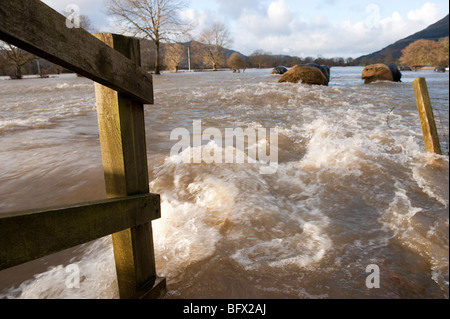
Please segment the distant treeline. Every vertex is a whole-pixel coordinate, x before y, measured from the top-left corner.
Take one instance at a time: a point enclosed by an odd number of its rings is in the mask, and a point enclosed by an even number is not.
[[[246,56],[235,50],[223,49],[223,58],[219,63],[218,68],[273,68],[281,65],[289,68],[295,65],[308,63],[325,64],[331,66],[353,66],[358,65],[361,63],[350,57],[345,58],[343,57],[328,58],[320,57],[309,57],[303,58],[294,56],[274,54],[261,50],[257,50],[250,55]],[[192,41],[185,43],[180,43],[176,49],[171,45],[163,45],[161,51],[162,57],[162,70],[177,70],[190,68],[195,70],[202,69],[209,69],[213,67],[204,56],[205,52],[204,45],[196,41]],[[150,71],[152,70],[156,57],[153,43],[149,41],[143,41],[141,45],[143,65]],[[176,67],[173,67],[173,50],[179,51],[181,46],[182,53]],[[169,60],[164,57],[172,57]],[[239,58],[235,58],[238,54]],[[188,57],[190,57],[190,64],[188,58]]]
[[[399,65],[427,65],[434,66],[439,65],[448,66],[449,57],[448,37],[436,41],[418,40],[403,50],[403,55],[398,61],[388,57],[379,61],[359,60],[350,57],[346,58],[340,57],[331,58],[317,57],[308,57],[304,58],[286,55],[275,55],[258,49],[248,57],[232,50],[223,49],[223,58],[218,61],[218,67],[235,69],[254,68],[273,68],[279,66],[291,67],[295,65],[310,63],[322,64],[330,66],[363,66],[373,63],[395,63]],[[70,71],[21,50],[3,43],[0,47],[0,76],[11,76],[20,77],[25,74],[39,74],[43,75],[65,73]],[[170,44],[162,44],[161,54],[162,70],[175,71],[182,69],[200,70],[213,68],[209,61],[205,56],[205,45],[194,40],[186,43]],[[141,40],[141,52],[142,66],[150,72],[154,70],[156,55],[154,45],[151,41]]]
[[[259,50],[248,56],[232,50],[223,49],[223,57],[218,64],[218,68],[273,68],[281,65],[289,67],[299,64],[311,63],[324,64],[331,66],[352,66],[357,65],[353,58],[337,58],[309,57],[303,58],[285,55],[276,55]],[[3,44],[0,48],[0,76],[4,76],[41,75],[66,73],[72,72],[36,56],[30,54],[23,50]],[[176,45],[162,44],[161,55],[161,70],[173,71],[184,69],[200,70],[213,68],[204,56],[205,52],[204,45],[195,41],[191,41],[186,43],[180,43]],[[154,45],[151,41],[143,40],[141,43],[141,52],[142,66],[149,71],[153,71],[156,57],[156,53]],[[239,58],[235,58],[238,54]]]
[[[345,58],[342,57],[326,58],[320,56],[318,57],[307,57],[303,58],[294,56],[280,55],[275,55],[263,53],[256,52],[246,58],[250,67],[257,68],[270,68],[278,66],[282,66],[291,67],[295,65],[299,65],[309,63],[315,63],[320,65],[322,64],[330,66],[353,66],[358,65],[356,61],[351,57]]]

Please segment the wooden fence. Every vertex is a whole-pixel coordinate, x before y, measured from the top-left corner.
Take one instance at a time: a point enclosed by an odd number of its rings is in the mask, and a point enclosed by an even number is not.
[[[161,217],[159,195],[149,194],[149,187],[144,117],[144,104],[153,104],[153,92],[152,77],[141,67],[139,40],[112,34],[90,34],[81,28],[66,28],[66,18],[38,0],[0,0],[0,39],[95,81],[95,89],[106,190],[108,199],[100,201],[58,208],[4,214],[0,215],[0,270],[8,268],[96,239],[112,234],[119,293],[121,298],[158,298],[165,292],[166,280],[156,275],[151,221]]]
[[[418,111],[422,128],[425,145],[427,152],[434,153],[440,155],[442,155],[438,133],[435,122],[433,110],[425,78],[419,77],[413,82],[413,86],[415,94]]]

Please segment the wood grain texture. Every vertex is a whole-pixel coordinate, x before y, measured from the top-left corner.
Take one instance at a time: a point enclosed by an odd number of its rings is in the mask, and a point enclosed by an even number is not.
[[[160,218],[160,195],[146,194],[66,206],[58,208],[52,208],[30,211],[9,213],[0,215],[0,270],[8,268],[64,250],[123,230],[147,224],[152,220]]]
[[[99,129],[107,194],[109,198],[127,197],[128,199],[114,200],[52,211],[30,213],[5,217],[0,220],[2,254],[0,263],[4,268],[86,242],[112,233],[120,298],[156,298],[165,290],[165,279],[156,276],[151,220],[160,217],[159,195],[149,195],[149,186],[143,104],[153,104],[153,88],[151,76],[140,67],[140,51],[139,40],[112,34],[97,34],[93,36],[84,30],[65,27],[67,19],[38,0],[0,0],[0,39],[87,77],[95,81]],[[152,203],[140,203],[141,198],[153,198]],[[26,233],[18,231],[23,222]],[[13,241],[8,247],[8,240]],[[13,234],[17,229],[17,237]]]
[[[143,104],[132,100],[124,95],[100,84],[95,83],[100,138],[107,195],[109,198],[149,193],[149,186],[144,113]],[[151,295],[144,287],[153,287],[157,281],[151,222],[113,234],[113,243],[117,275],[120,295],[121,299],[140,298],[144,295]],[[139,40],[111,34],[96,34],[94,35],[136,63],[140,64],[140,57]]]
[[[429,94],[425,78],[417,78],[413,83],[416,101],[421,123],[425,145],[427,152],[435,153],[439,155],[442,155],[441,147],[440,146],[439,137],[435,122],[434,115]]]

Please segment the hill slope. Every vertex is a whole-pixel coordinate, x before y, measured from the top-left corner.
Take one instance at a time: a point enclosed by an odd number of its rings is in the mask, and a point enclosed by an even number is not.
[[[449,14],[446,17],[435,23],[431,25],[425,29],[405,38],[398,41],[379,51],[366,55],[360,57],[356,59],[359,63],[369,64],[368,63],[386,62],[385,60],[392,60],[387,62],[397,61],[402,55],[401,51],[405,48],[411,43],[421,39],[432,40],[438,41],[441,38],[449,36]]]

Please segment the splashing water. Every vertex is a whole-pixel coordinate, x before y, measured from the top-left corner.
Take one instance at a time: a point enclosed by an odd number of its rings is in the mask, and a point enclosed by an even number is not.
[[[329,88],[277,82],[278,78],[270,75],[270,70],[249,70],[238,75],[230,72],[167,74],[154,78],[156,104],[146,107],[147,143],[151,192],[161,194],[162,219],[153,222],[155,253],[158,275],[167,277],[168,287],[166,298],[448,298],[448,157],[425,153],[411,82],[418,76],[426,76],[434,108],[448,113],[448,77],[428,71],[404,74],[402,83],[380,82],[365,86],[359,78],[362,68],[332,68],[332,76]],[[95,99],[91,81],[84,79],[66,77],[62,79],[11,81],[0,81],[1,103],[0,134],[2,142],[0,177],[0,212],[92,200],[104,198],[102,167],[95,112]],[[111,239],[106,238],[78,247],[67,256],[58,255],[0,272],[0,295],[4,298],[118,298]],[[275,128],[279,131],[278,168],[274,174],[260,174],[260,163],[226,164],[187,164],[182,157],[205,150],[206,145],[192,146],[183,153],[170,156],[170,151],[175,142],[170,140],[171,130],[181,127],[190,130],[195,120],[223,131],[227,128]],[[379,289],[367,289],[365,268],[371,264],[380,266],[381,280]],[[67,289],[67,265],[77,265],[80,270],[80,287]],[[25,192],[29,201],[20,201]],[[448,120],[442,125],[448,132]]]

